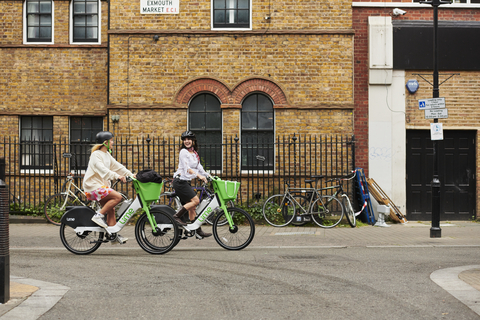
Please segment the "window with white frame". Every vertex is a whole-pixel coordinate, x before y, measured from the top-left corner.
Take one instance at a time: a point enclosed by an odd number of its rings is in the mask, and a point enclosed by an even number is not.
[[[71,20],[70,35],[71,43],[85,43],[90,44],[94,43],[96,44],[100,43],[100,11],[100,0],[72,0],[71,5]]]
[[[250,22],[251,20],[251,0],[212,0],[212,27],[216,29],[230,29],[232,28],[247,29],[251,28]]]
[[[273,104],[269,97],[260,93],[255,93],[248,96],[242,103],[241,118],[241,166],[242,170],[274,170],[274,113]]]
[[[53,169],[53,117],[49,116],[22,116],[20,124],[20,140],[21,146],[20,150],[21,162],[21,169]]]
[[[26,0],[24,3],[25,20],[24,18],[24,43],[53,43],[53,0]]]

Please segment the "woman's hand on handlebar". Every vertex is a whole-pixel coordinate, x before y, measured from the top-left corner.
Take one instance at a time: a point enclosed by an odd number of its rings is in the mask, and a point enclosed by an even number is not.
[[[206,177],[202,175],[198,174],[197,177],[197,178],[201,180],[205,183],[208,183],[208,181],[207,177]]]

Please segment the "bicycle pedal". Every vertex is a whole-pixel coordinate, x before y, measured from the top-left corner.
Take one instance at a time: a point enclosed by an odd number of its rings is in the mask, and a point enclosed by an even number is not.
[[[195,234],[195,235],[198,240],[202,240],[204,238],[196,233]]]

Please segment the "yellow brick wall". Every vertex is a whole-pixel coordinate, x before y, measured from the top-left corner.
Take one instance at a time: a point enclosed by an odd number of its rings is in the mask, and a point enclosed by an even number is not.
[[[3,44],[13,44],[11,43],[21,44],[23,40],[23,23],[21,18],[23,10],[23,1],[0,1],[0,43]]]
[[[351,2],[343,0],[325,1],[302,0],[298,1],[282,1],[252,0],[252,30],[265,29],[275,30],[282,29],[350,29],[352,25],[351,12]],[[180,14],[140,14],[140,0],[133,5],[131,0],[121,0],[111,2],[111,11],[112,17],[111,26],[112,30],[125,29],[143,29],[154,30],[158,29],[211,30],[211,0],[194,1],[190,0],[180,1]],[[271,16],[271,20],[264,20],[267,15]]]
[[[0,113],[31,114],[63,114],[67,115],[97,114],[105,114],[107,83],[107,59],[106,50],[102,48],[80,49],[58,48],[0,48],[0,55],[0,106]]]
[[[114,105],[139,104],[156,104],[171,105],[174,100],[176,92],[186,83],[198,77],[208,76],[223,82],[232,89],[236,84],[248,78],[257,76],[269,78],[282,86],[289,102],[292,106],[337,105],[353,104],[353,37],[349,35],[272,35],[268,36],[246,35],[236,39],[232,36],[196,36],[189,37],[173,35],[162,36],[156,43],[151,35],[111,35],[110,103]]]
[[[480,72],[468,71],[462,71],[446,81],[439,88],[440,96],[445,98],[448,111],[448,119],[438,119],[443,125],[445,130],[451,129],[468,128],[480,129]],[[432,98],[432,87],[418,76],[413,75],[409,75],[408,79],[417,79],[420,85],[418,91],[414,94],[410,94],[406,90],[407,112],[407,128],[427,127],[432,120],[425,120],[424,111],[418,110],[418,100]],[[442,71],[439,80],[442,83],[448,77],[456,72]],[[406,72],[406,74],[418,73],[430,75],[432,71],[417,71],[415,72]],[[433,84],[432,76],[423,76]]]

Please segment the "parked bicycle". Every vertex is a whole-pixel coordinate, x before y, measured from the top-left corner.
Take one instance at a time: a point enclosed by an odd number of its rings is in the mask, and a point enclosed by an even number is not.
[[[81,255],[93,253],[104,243],[115,241],[118,234],[137,212],[143,211],[135,225],[135,236],[138,244],[145,251],[151,254],[163,254],[168,252],[178,243],[179,231],[172,216],[163,210],[161,205],[151,206],[159,197],[163,184],[154,183],[152,182],[142,183],[133,178],[128,178],[127,181],[132,182],[136,191],[136,198],[124,201],[119,211],[120,216],[117,220],[116,225],[103,228],[99,226],[91,220],[95,212],[92,208],[83,206],[77,206],[69,207],[67,211],[61,219],[60,236],[63,245],[72,253]]]
[[[47,220],[51,223],[57,225],[61,225],[60,221],[68,206],[89,206],[96,211],[101,206],[95,201],[87,200],[86,196],[82,189],[74,183],[75,177],[72,171],[67,177],[64,186],[64,191],[53,195],[48,198],[44,205],[44,213]],[[125,194],[120,193],[125,201],[127,198]],[[112,184],[113,189],[117,183],[119,179]],[[115,207],[116,211],[121,205],[121,203]]]
[[[291,188],[288,179],[284,180],[285,188],[285,193],[271,196],[265,202],[263,208],[263,215],[267,223],[275,227],[282,227],[291,223],[295,216],[309,216],[319,226],[323,228],[332,228],[339,224],[343,217],[344,213],[343,207],[340,201],[335,197],[328,195],[323,195],[320,193],[321,189],[317,189],[318,181],[325,176],[312,176],[316,186],[312,188]]]
[[[335,177],[331,179],[326,181],[327,183],[335,181],[336,185],[331,186],[322,188],[321,190],[327,190],[336,189],[332,196],[337,198],[340,197],[342,198],[342,203],[345,215],[349,224],[352,228],[356,227],[356,216],[362,211],[355,213],[351,204],[351,202],[348,196],[344,190],[342,184],[343,181],[347,181],[353,179],[357,175],[355,170],[352,175],[348,175],[340,177]]]
[[[165,191],[161,194],[157,204],[163,204],[173,208],[176,212],[181,209],[182,205],[180,198],[176,194],[173,188],[172,183],[173,179],[164,179],[164,189]],[[209,189],[205,183],[201,183],[203,184],[199,186],[192,186],[192,188],[198,195],[200,203],[204,198],[210,198],[214,196],[214,192],[210,189]],[[227,208],[235,206],[233,200],[227,200],[226,203]],[[206,222],[211,225],[213,224],[214,215],[212,215],[207,218]],[[228,220],[224,219],[224,220],[219,222],[220,225],[226,224]],[[181,219],[185,222],[187,221],[187,217],[185,214]]]
[[[179,229],[179,235],[177,243],[182,239],[187,239],[195,236],[198,240],[203,238],[195,232],[210,218],[212,222],[212,232],[217,243],[222,247],[228,250],[240,250],[248,246],[254,238],[255,230],[254,222],[250,215],[242,209],[235,207],[227,207],[226,203],[230,200],[236,199],[240,184],[239,182],[225,181],[217,177],[211,177],[209,180],[213,187],[213,193],[205,195],[196,209],[197,214],[195,221],[184,226],[177,226]],[[172,208],[164,205],[161,210],[168,213],[172,218],[176,211]]]

